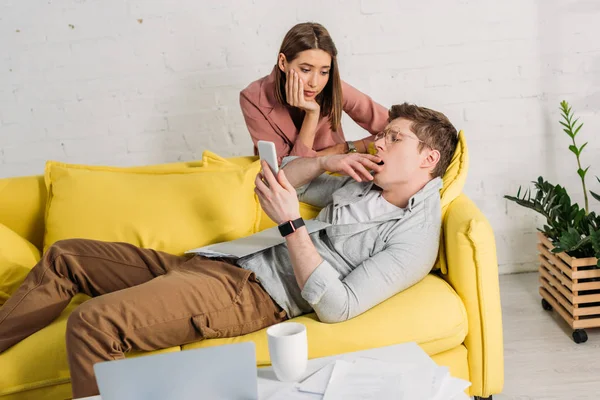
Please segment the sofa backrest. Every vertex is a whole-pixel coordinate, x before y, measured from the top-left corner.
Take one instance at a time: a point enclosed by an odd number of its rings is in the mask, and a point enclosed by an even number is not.
[[[0,179],[0,222],[31,242],[39,249],[43,249],[44,225],[44,216],[46,204],[47,192],[43,175],[31,176]],[[447,209],[449,204],[461,193],[466,180],[468,168],[468,153],[464,133],[459,131],[459,145],[449,168],[443,178],[445,187],[441,190],[443,213]],[[226,161],[242,166],[247,165],[255,161],[258,157],[252,156],[222,158],[215,154],[207,151],[203,156],[202,162],[195,161],[187,163],[161,164],[165,167],[186,165],[192,167]],[[312,218],[318,214],[318,209],[306,204],[301,204],[301,215],[306,218]],[[265,229],[275,225],[263,212],[260,222],[260,230]],[[441,246],[437,267],[445,271],[445,257],[444,250]],[[443,237],[441,245],[443,246]]]

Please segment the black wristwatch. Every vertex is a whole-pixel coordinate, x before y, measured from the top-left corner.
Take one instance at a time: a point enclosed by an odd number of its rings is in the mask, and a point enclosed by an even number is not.
[[[288,221],[277,226],[282,236],[285,237],[296,231],[296,230],[305,225],[303,218],[298,218],[298,219],[290,221]]]

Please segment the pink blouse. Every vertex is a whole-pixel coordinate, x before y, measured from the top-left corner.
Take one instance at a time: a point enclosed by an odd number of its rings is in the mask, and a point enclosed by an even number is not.
[[[316,157],[316,152],[346,141],[342,128],[338,127],[337,132],[333,132],[330,127],[330,120],[326,117],[321,117],[317,125],[313,149],[309,148],[297,139],[300,130],[294,123],[289,107],[278,102],[275,96],[275,68],[272,73],[252,83],[240,92],[240,105],[249,131],[254,144],[254,153],[257,154],[257,143],[260,139],[275,142],[279,163],[283,157],[290,155],[306,157]],[[348,84],[342,81],[343,109],[356,123],[374,135],[384,129],[388,122],[388,110],[374,101],[369,97]]]

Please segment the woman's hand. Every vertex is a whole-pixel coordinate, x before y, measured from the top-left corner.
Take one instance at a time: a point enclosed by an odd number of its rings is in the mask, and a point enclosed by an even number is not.
[[[314,113],[319,115],[320,111],[320,105],[314,100],[306,101],[304,93],[304,84],[297,72],[292,69],[286,74],[286,85],[285,83],[286,97],[287,101],[291,106],[299,108],[303,110],[307,113]]]
[[[321,168],[326,171],[348,175],[359,182],[366,181],[370,181],[374,178],[369,171],[378,172],[382,171],[382,167],[378,164],[381,160],[378,156],[367,154],[352,153],[354,154],[334,155],[325,156],[321,158]]]

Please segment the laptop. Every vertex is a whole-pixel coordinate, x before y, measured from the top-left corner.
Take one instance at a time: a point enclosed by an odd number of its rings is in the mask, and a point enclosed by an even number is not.
[[[252,341],[227,345],[131,358],[97,363],[93,366],[102,400],[195,400],[202,399],[221,400],[258,400],[255,346]]]

